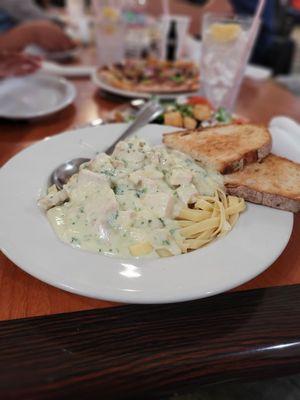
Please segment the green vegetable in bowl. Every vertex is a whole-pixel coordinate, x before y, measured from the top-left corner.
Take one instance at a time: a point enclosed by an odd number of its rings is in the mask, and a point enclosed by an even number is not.
[[[215,119],[219,122],[224,123],[226,124],[231,122],[232,120],[232,116],[226,109],[221,107],[221,108],[218,109],[214,116]]]
[[[193,117],[193,106],[189,104],[177,104],[177,110],[180,111],[183,116]]]

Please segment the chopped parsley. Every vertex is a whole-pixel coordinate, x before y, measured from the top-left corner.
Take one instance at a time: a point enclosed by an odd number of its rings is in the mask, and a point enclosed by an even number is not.
[[[115,175],[115,171],[113,170],[104,169],[100,170],[100,173],[106,175],[106,176],[110,176],[111,177]]]
[[[108,221],[111,226],[115,226],[114,225],[119,215],[119,212],[117,211],[115,212],[114,212],[108,217]]]
[[[165,223],[162,218],[158,218],[161,223],[162,223],[163,227],[167,226],[165,224]]]
[[[147,192],[147,188],[143,188],[143,189],[136,190],[136,197],[140,198],[141,196]]]
[[[116,186],[114,189],[115,194],[118,195],[123,195],[124,193],[124,188],[123,188],[120,186]],[[122,204],[125,205],[125,203]]]

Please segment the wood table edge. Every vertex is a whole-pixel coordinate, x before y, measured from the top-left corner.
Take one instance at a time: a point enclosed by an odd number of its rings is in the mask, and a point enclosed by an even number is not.
[[[198,387],[204,384],[277,376],[300,372],[300,285],[291,285],[223,294],[209,298],[185,303],[158,305],[129,305],[117,307],[0,322],[1,341],[0,348],[0,393],[3,398],[29,400],[58,398],[62,399],[95,398],[113,399],[118,398],[151,398]]]

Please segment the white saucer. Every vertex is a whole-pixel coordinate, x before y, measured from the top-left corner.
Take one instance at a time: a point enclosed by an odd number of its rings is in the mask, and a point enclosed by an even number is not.
[[[74,100],[76,96],[76,90],[73,84],[62,78],[38,73],[22,77],[15,77],[4,80],[0,86],[0,117],[12,119],[29,119],[46,116],[62,109],[71,104]]]

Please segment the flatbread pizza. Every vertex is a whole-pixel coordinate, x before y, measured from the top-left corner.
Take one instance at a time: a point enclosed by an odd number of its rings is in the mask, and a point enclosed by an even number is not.
[[[200,79],[198,66],[192,62],[183,60],[172,62],[154,59],[146,60],[128,60],[123,63],[115,64],[109,67],[103,67],[98,70],[98,77],[107,84],[119,89],[124,90],[145,93],[176,93],[197,91],[199,88],[199,83]]]

